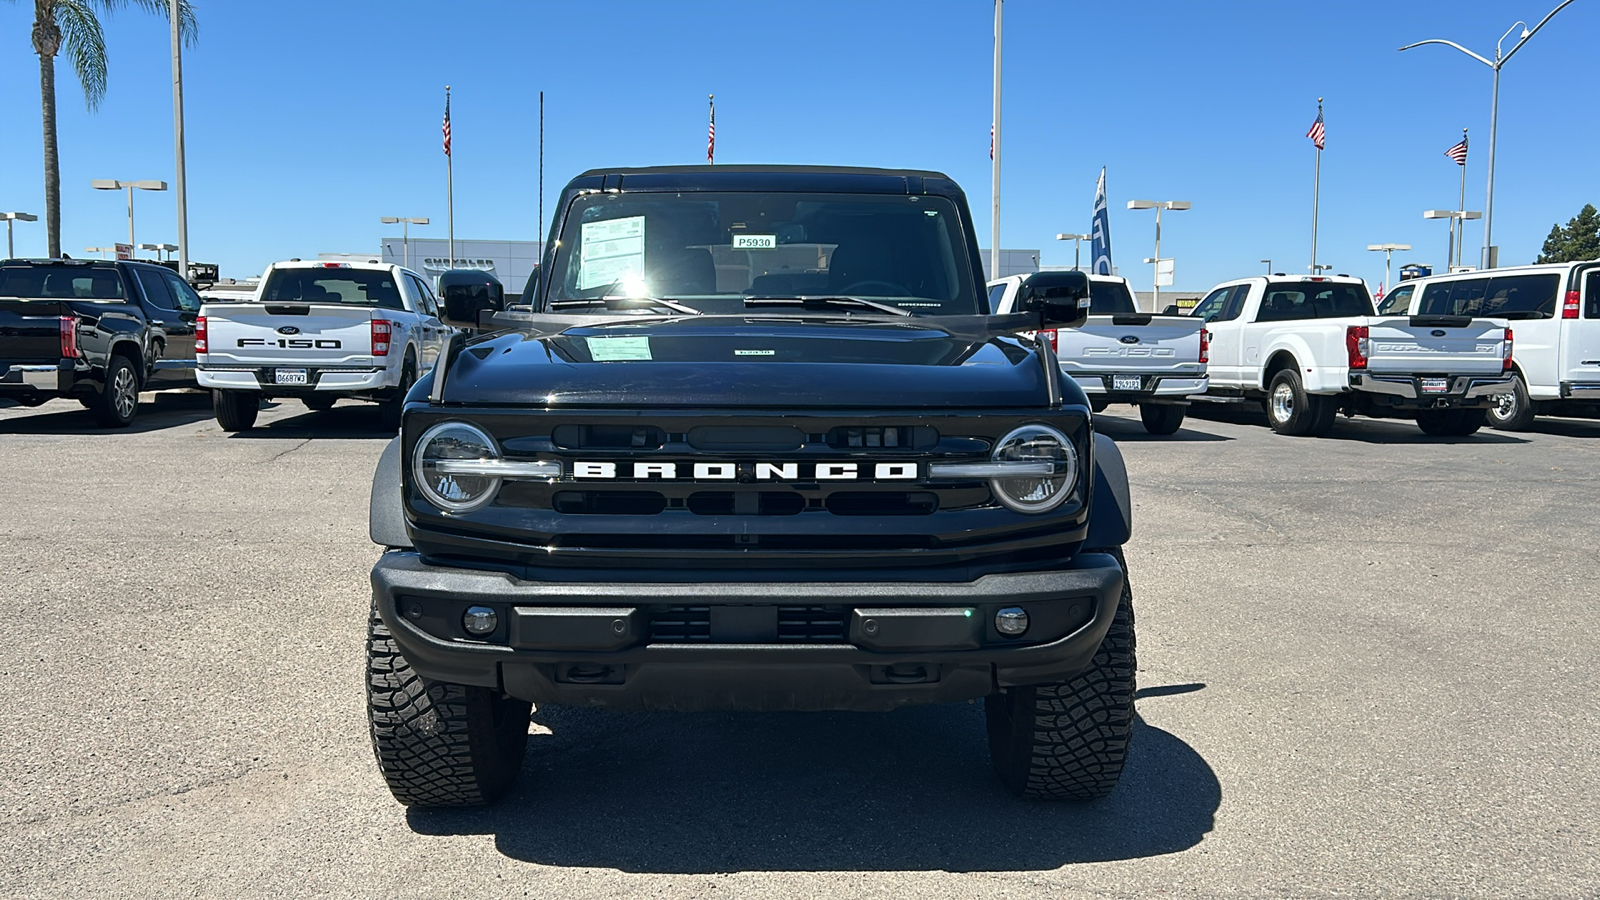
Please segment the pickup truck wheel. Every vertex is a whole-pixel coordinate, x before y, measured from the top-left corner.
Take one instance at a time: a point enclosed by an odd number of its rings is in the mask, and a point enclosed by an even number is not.
[[[1445,410],[1420,410],[1416,415],[1416,423],[1424,433],[1437,436],[1465,436],[1475,433],[1486,423],[1489,410],[1481,409],[1449,409]]]
[[[406,395],[416,380],[416,365],[414,359],[408,354],[403,364],[400,383],[391,397],[380,402],[380,415],[385,430],[398,431],[400,427]]]
[[[325,411],[331,409],[337,401],[337,397],[329,395],[315,394],[303,397],[302,402],[309,409],[313,411]]]
[[[1171,435],[1178,431],[1186,415],[1186,407],[1176,404],[1141,404],[1139,408],[1141,420],[1147,432],[1154,435]]]
[[[88,406],[101,426],[112,427],[126,427],[134,418],[138,408],[139,379],[132,362],[125,356],[113,355],[106,366],[104,390],[89,399]]]
[[[1517,374],[1513,379],[1512,392],[1495,398],[1495,404],[1488,410],[1487,421],[1490,426],[1498,430],[1511,431],[1526,431],[1532,426],[1535,416],[1534,406],[1521,375]]]
[[[1126,580],[1111,627],[1087,671],[1060,683],[1011,688],[986,698],[985,706],[991,761],[1004,786],[1018,795],[1042,799],[1092,800],[1105,796],[1116,786],[1126,762],[1135,718],[1136,644],[1131,590]],[[1126,573],[1126,565],[1120,550],[1112,551]]]
[[[1319,436],[1331,429],[1338,409],[1326,398],[1305,392],[1299,373],[1293,369],[1283,369],[1274,375],[1269,385],[1266,411],[1270,427],[1275,433],[1292,436]]]
[[[492,802],[508,792],[519,774],[528,739],[531,704],[507,698],[488,688],[452,684],[421,677],[411,668],[373,606],[370,614],[367,647],[367,700],[371,738],[379,767],[394,797],[402,804],[439,807],[479,805]]]
[[[226,432],[235,433],[250,429],[255,423],[259,409],[259,397],[257,393],[248,391],[213,390],[212,395],[214,415],[221,429]]]

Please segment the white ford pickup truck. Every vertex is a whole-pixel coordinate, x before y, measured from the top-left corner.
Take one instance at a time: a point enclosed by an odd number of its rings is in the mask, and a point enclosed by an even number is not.
[[[1412,417],[1426,434],[1470,435],[1484,424],[1489,406],[1512,384],[1512,330],[1505,320],[1451,316],[1375,316],[1370,296],[1363,281],[1348,277],[1291,277],[1281,275],[1248,277],[1216,286],[1192,311],[1210,333],[1209,395],[1264,400],[1270,426],[1280,434],[1321,436],[1331,428],[1337,414]]]
[[[397,265],[290,261],[271,264],[263,276],[253,300],[246,302],[208,302],[202,307],[195,335],[198,385],[212,390],[215,416],[222,429],[233,432],[253,427],[261,398],[296,398],[313,410],[327,410],[341,397],[373,401],[382,405],[385,427],[398,428],[404,397],[420,373],[431,367],[454,329],[440,322],[437,300],[425,279]]]
[[[1104,410],[1110,402],[1138,405],[1144,428],[1151,434],[1166,435],[1176,433],[1184,420],[1189,399],[1207,390],[1207,334],[1204,323],[1186,316],[1139,313],[1126,278],[1106,275],[1089,275],[1091,294],[1090,315],[1082,327],[1058,331],[1053,338],[1061,370],[1084,390],[1095,412]],[[1058,273],[1040,272],[1027,275],[1014,275],[989,282],[991,312],[1005,315],[1016,310],[1019,298],[1027,292],[1047,292],[1057,287]]]

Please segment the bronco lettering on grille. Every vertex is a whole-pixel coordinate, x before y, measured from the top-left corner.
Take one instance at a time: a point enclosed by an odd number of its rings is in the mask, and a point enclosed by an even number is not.
[[[743,474],[748,481],[904,481],[918,479],[918,464],[913,462],[859,463],[855,462],[783,463],[748,463],[718,462],[706,463],[644,462],[622,463],[591,461],[575,461],[570,464],[569,472],[574,479],[613,480],[623,477],[639,480],[737,481]]]

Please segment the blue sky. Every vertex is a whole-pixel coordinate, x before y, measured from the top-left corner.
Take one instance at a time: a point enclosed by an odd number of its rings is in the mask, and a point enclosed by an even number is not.
[[[385,215],[428,216],[436,223],[413,234],[443,237],[446,205],[439,131],[444,83],[454,85],[456,237],[537,239],[537,91],[546,91],[545,216],[566,179],[593,166],[702,163],[708,92],[717,94],[718,162],[843,164],[942,169],[967,189],[983,246],[988,244],[992,7],[986,0],[814,0],[804,3],[278,1],[269,5],[197,0],[201,42],[185,56],[191,259],[220,262],[225,276],[256,275],[271,260],[330,251],[375,252]],[[1088,231],[1095,176],[1108,166],[1115,262],[1141,289],[1149,283],[1153,215],[1124,209],[1129,198],[1190,199],[1195,208],[1164,218],[1163,254],[1177,258],[1177,288],[1193,290],[1264,268],[1303,272],[1309,261],[1313,150],[1305,135],[1321,95],[1328,105],[1319,260],[1378,282],[1383,254],[1365,252],[1367,243],[1408,242],[1417,249],[1395,259],[1444,263],[1446,223],[1421,219],[1422,209],[1454,207],[1460,170],[1441,154],[1471,128],[1467,208],[1483,208],[1491,72],[1449,48],[1395,49],[1426,37],[1451,38],[1489,56],[1499,35],[1518,18],[1538,22],[1556,0],[1412,0],[1408,2],[1104,3],[1010,0],[1006,3],[1002,247],[1042,249],[1044,265],[1072,263],[1072,243],[1053,240],[1058,231]],[[1577,0],[1522,49],[1502,75],[1495,228],[1502,264],[1533,261],[1551,225],[1600,200],[1600,171],[1590,150],[1600,139],[1600,117],[1591,108],[1600,0]],[[123,195],[89,189],[91,178],[174,180],[166,23],[130,8],[107,19],[111,87],[99,112],[89,113],[68,64],[57,61],[64,245],[68,253],[126,238]],[[37,60],[29,46],[30,3],[0,4],[0,209],[43,213]],[[175,241],[174,194],[137,196],[138,240]],[[18,255],[44,253],[43,223],[17,225]],[[1475,258],[1482,231],[1467,231],[1468,258]]]

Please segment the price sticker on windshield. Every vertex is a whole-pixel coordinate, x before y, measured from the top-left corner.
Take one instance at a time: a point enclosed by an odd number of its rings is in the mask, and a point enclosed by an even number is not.
[[[734,234],[733,239],[732,249],[774,249],[777,243],[776,234]]]

